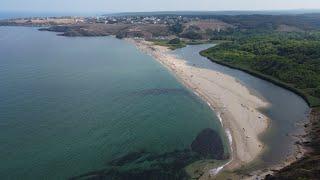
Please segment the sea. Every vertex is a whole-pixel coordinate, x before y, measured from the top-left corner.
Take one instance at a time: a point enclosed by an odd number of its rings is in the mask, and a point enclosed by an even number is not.
[[[172,74],[153,58],[141,52],[131,43],[111,37],[63,37],[51,32],[41,32],[31,27],[0,27],[0,162],[0,179],[65,179],[107,169],[111,165],[121,168],[121,172],[134,170],[141,171],[160,166],[172,161],[176,163],[176,157],[190,158],[186,156],[191,144],[200,132],[208,128],[215,131],[223,143],[224,152],[228,152],[228,141],[216,115],[207,104],[180,83]]]

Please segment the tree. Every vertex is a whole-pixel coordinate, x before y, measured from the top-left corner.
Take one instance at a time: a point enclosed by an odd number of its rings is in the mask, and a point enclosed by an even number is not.
[[[170,44],[180,44],[181,42],[179,38],[175,38],[171,40],[167,43]]]
[[[176,23],[172,25],[169,27],[170,28],[168,29],[176,34],[181,34],[179,33],[183,32],[183,25],[180,23]]]
[[[195,40],[196,39],[202,39],[202,35],[194,31],[189,31],[187,32],[186,32],[182,34],[181,33],[181,37],[182,37]]]
[[[315,89],[314,94],[316,97],[320,97],[320,85]]]

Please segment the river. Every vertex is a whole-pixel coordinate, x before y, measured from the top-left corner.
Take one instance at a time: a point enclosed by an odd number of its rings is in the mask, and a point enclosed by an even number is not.
[[[304,133],[303,123],[307,122],[307,117],[309,112],[309,108],[306,102],[299,96],[285,89],[275,85],[269,82],[255,77],[239,70],[237,70],[212,62],[206,58],[201,56],[199,52],[213,46],[214,45],[197,45],[193,46],[188,46],[185,48],[179,49],[173,52],[174,55],[184,59],[191,65],[196,61],[198,66],[201,68],[205,68],[220,72],[229,75],[233,77],[245,86],[255,95],[260,97],[270,103],[270,107],[260,110],[271,119],[270,126],[265,133],[261,136],[261,140],[265,143],[267,147],[265,152],[259,157],[258,162],[254,167],[265,167],[275,165],[285,160],[290,155],[291,155],[296,148],[295,143],[297,140],[292,136]]]

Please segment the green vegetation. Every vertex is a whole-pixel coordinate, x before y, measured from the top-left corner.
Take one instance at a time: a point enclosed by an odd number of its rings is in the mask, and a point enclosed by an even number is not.
[[[175,39],[167,40],[149,40],[152,42],[156,45],[168,47],[169,49],[174,50],[185,47],[188,45],[198,45],[202,44],[217,43],[221,43],[228,42],[230,41],[218,40],[192,40],[184,41],[186,40],[181,40],[178,38],[173,38]]]
[[[152,41],[155,45],[164,46],[168,47],[169,48],[172,50],[173,50],[185,47],[187,44],[183,41],[182,41],[178,38],[174,38],[176,39],[168,40],[152,40]]]
[[[279,25],[283,25],[283,24],[296,27],[300,29],[306,30],[310,30],[319,29],[320,27],[320,20],[319,22],[320,14],[318,13],[313,13],[315,14],[309,13],[311,14],[291,15],[239,15],[233,16],[225,15],[215,16],[213,17],[227,23],[237,25],[238,28],[243,29],[251,29],[255,30],[259,29],[270,30],[275,30]]]
[[[170,44],[180,44],[181,42],[182,41],[178,38],[175,38],[171,40],[167,43]]]
[[[240,69],[257,76],[289,89],[295,92],[304,98],[308,102],[310,106],[320,106],[320,40],[318,32],[308,33],[266,33],[250,32],[250,31],[245,34],[240,32],[235,36],[236,32],[220,35],[219,39],[223,39],[223,37],[233,38],[234,42],[223,43],[217,46],[201,52],[202,55],[216,62],[235,68]]]
[[[174,33],[177,34],[181,33],[183,30],[183,25],[180,23],[176,23],[174,24],[169,26],[169,30]]]
[[[189,39],[193,40],[202,39],[202,35],[194,30],[189,30],[185,32],[181,34],[180,33],[180,37]]]

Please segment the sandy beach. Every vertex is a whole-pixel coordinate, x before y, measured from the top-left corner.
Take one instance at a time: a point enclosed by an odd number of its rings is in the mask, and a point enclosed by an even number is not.
[[[169,49],[165,47],[152,45],[153,43],[142,40],[127,39],[133,43],[142,51],[152,56],[171,71],[181,82],[208,103],[208,104],[215,112],[220,119],[223,126],[229,139],[232,151],[232,156],[230,162],[223,168],[230,169],[236,169],[254,160],[263,150],[264,146],[258,137],[268,126],[268,118],[258,111],[259,108],[267,107],[268,103],[253,94],[244,86],[232,77],[210,69],[199,68],[196,63],[192,65],[186,63],[186,61],[178,58],[171,54]],[[216,169],[211,171],[211,173],[215,173]]]

